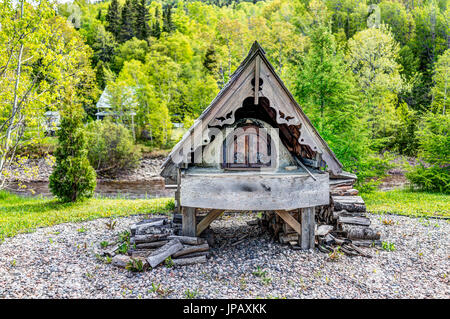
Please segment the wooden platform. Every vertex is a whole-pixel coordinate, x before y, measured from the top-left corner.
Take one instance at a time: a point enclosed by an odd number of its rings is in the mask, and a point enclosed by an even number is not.
[[[252,210],[290,210],[329,204],[329,177],[327,173],[321,174],[314,174],[316,181],[306,173],[290,174],[237,172],[229,172],[220,174],[202,173],[188,173],[181,179],[180,206],[212,209],[245,211]]]

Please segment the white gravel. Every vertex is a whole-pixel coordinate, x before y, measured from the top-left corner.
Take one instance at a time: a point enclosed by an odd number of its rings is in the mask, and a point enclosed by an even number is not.
[[[450,262],[449,242],[450,222],[443,220],[428,220],[396,216],[370,216],[373,226],[382,231],[382,240],[394,243],[396,249],[390,252],[373,248],[369,249],[374,258],[342,256],[338,261],[330,261],[327,255],[317,251],[295,251],[286,246],[271,242],[268,236],[255,231],[245,242],[234,247],[230,245],[236,239],[223,237],[232,233],[243,234],[251,227],[246,225],[246,221],[255,219],[255,215],[238,215],[222,218],[211,225],[218,234],[212,258],[205,264],[175,268],[160,267],[144,273],[133,273],[102,262],[96,259],[95,252],[101,250],[99,242],[116,240],[118,233],[144,217],[139,216],[117,219],[117,227],[111,231],[106,226],[107,218],[81,223],[69,223],[39,229],[35,232],[6,239],[0,246],[0,298],[186,298],[188,289],[191,297],[204,298],[430,298],[450,298],[449,277]],[[394,220],[394,225],[385,225],[380,221],[385,218]],[[259,268],[264,275],[258,276],[253,273]],[[158,292],[151,288],[159,286]]]

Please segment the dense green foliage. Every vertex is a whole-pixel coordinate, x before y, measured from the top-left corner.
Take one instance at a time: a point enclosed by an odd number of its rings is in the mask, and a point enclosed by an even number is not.
[[[86,140],[82,122],[82,114],[83,110],[69,104],[73,96],[69,96],[65,101],[68,105],[62,114],[62,118],[60,127],[58,131],[58,146],[55,152],[56,163],[49,180],[49,185],[51,192],[63,202],[74,202],[80,199],[92,197],[96,186],[96,174],[89,162],[87,157]]]
[[[62,223],[87,221],[99,218],[114,218],[139,214],[162,214],[170,212],[173,208],[173,199],[166,198],[148,199],[137,199],[133,200],[123,199],[93,198],[73,203],[62,203],[55,199],[23,197],[11,194],[4,191],[0,191],[0,243],[4,238],[14,236],[20,233],[31,232],[37,228],[51,226]]]
[[[371,180],[386,169],[387,159],[379,156],[387,151],[410,156],[419,156],[431,174],[445,172],[446,163],[430,162],[430,152],[437,156],[438,148],[425,144],[423,136],[429,136],[431,121],[444,128],[448,111],[448,78],[450,73],[448,44],[450,11],[446,0],[393,1],[389,0],[291,0],[249,1],[115,0],[91,3],[84,0],[76,0],[72,3],[58,4],[57,13],[74,24],[65,31],[74,39],[84,39],[91,50],[77,50],[67,44],[67,50],[77,51],[80,61],[89,61],[90,65],[80,64],[83,76],[78,76],[76,86],[89,120],[95,119],[97,94],[88,84],[94,73],[98,91],[106,89],[111,93],[110,103],[117,116],[116,121],[130,127],[133,123],[136,140],[152,147],[165,148],[173,146],[172,123],[190,124],[205,109],[245,56],[253,41],[258,40],[278,73],[344,165],[346,170],[356,172],[362,180]],[[13,17],[12,1],[8,0],[9,6],[7,18]],[[0,64],[4,64],[7,59],[5,54],[0,56]],[[1,29],[0,42],[5,38]],[[446,132],[432,133],[441,136]]]
[[[98,173],[113,174],[121,170],[134,168],[138,166],[141,155],[138,147],[134,145],[133,139],[129,130],[121,124],[114,123],[108,120],[98,121],[89,123],[86,128],[87,138],[88,159],[92,166]]]

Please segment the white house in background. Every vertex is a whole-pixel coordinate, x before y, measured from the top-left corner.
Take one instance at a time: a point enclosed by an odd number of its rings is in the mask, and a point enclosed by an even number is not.
[[[113,110],[111,103],[112,97],[110,92],[107,85],[99,98],[99,99],[96,105],[97,111],[96,116],[98,120],[103,120],[107,116],[111,116],[117,118],[125,115],[131,117],[131,124],[126,120],[121,122],[129,125],[135,139],[134,117],[136,114],[133,110],[138,108],[138,103],[136,97],[135,99],[136,94],[135,89],[131,87],[124,87],[123,90],[122,104],[122,109],[128,109],[132,111],[125,112],[117,112]]]
[[[97,119],[97,120],[101,120],[106,116],[114,116],[115,112],[112,111],[112,106],[111,108],[110,101],[111,97],[107,87],[106,86],[100,97],[96,105],[97,111],[96,115]]]
[[[48,111],[44,113],[44,130],[46,135],[49,136],[54,136],[60,124],[60,113],[57,111]]]

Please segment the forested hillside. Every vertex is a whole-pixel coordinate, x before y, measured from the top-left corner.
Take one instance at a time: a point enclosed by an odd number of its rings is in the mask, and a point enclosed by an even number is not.
[[[247,53],[254,40],[260,43],[277,72],[346,168],[358,174],[362,179],[377,175],[386,168],[386,161],[378,155],[387,152],[423,158],[423,164],[411,171],[411,177],[427,188],[437,184],[440,190],[448,190],[450,178],[449,167],[450,156],[448,84],[450,69],[450,16],[447,0],[359,0],[196,1],[115,0],[99,2],[76,0],[72,3],[59,4],[55,13],[48,11],[37,28],[59,24],[65,38],[64,47],[70,62],[52,69],[75,70],[63,81],[71,81],[71,85],[61,85],[59,93],[72,86],[76,96],[86,112],[86,122],[95,119],[96,105],[102,91],[107,87],[112,107],[122,115],[117,121],[129,123],[128,114],[135,113],[136,139],[160,148],[172,146],[171,133],[173,123],[183,123],[186,128],[209,104]],[[49,96],[34,113],[59,108],[56,96]],[[14,3],[9,0],[2,0],[2,7],[11,9],[2,11],[2,27],[8,17],[14,16]],[[43,32],[40,38],[58,46],[59,36]],[[1,87],[0,101],[14,100]],[[6,119],[10,106],[2,101],[2,117]],[[38,60],[32,58],[31,74],[45,58]],[[9,53],[1,52],[0,65],[6,65]],[[0,32],[0,42],[7,41],[8,35],[3,28]],[[0,82],[5,88],[12,83]],[[45,69],[43,76],[51,72]]]

